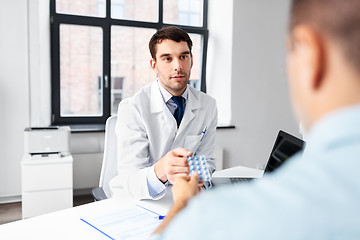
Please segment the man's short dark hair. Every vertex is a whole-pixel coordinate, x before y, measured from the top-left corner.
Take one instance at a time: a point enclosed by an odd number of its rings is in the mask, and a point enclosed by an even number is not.
[[[189,36],[185,31],[180,28],[174,26],[170,26],[161,29],[156,32],[151,38],[149,42],[149,48],[151,55],[153,59],[156,59],[156,45],[160,43],[164,40],[167,39],[172,40],[176,42],[180,42],[183,41],[187,42],[190,52],[191,54],[192,46],[192,42]]]
[[[309,25],[317,31],[337,43],[341,48],[345,57],[359,72],[360,70],[360,0],[293,0],[291,8],[290,25],[290,32],[296,25],[303,24]]]

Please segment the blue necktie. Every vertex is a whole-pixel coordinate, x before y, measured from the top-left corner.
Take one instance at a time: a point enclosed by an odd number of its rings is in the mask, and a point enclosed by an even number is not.
[[[180,124],[183,116],[184,114],[184,101],[185,99],[181,96],[174,96],[170,98],[176,103],[177,107],[177,108],[174,113],[174,116],[177,122],[177,123],[178,128]]]

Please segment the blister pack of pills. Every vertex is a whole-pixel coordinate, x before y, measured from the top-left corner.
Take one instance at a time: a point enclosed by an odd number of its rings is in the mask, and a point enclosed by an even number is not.
[[[210,174],[206,159],[207,158],[203,155],[199,156],[189,156],[188,159],[188,163],[190,171],[189,176],[190,174],[190,176],[196,172],[199,174],[200,181],[210,181],[211,179],[211,174]]]

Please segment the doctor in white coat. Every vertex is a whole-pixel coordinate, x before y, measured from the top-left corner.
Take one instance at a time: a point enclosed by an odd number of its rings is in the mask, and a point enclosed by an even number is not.
[[[190,174],[186,158],[192,154],[206,156],[212,173],[215,169],[214,158],[215,134],[217,123],[217,111],[215,99],[188,85],[193,61],[191,50],[192,42],[187,33],[178,27],[167,27],[157,31],[150,40],[149,46],[152,57],[150,63],[152,68],[157,74],[157,80],[147,85],[132,97],[125,99],[119,104],[118,113],[118,119],[116,127],[118,158],[118,175],[109,183],[114,196],[123,191],[130,193],[135,199],[158,199],[164,196],[168,184],[173,182],[177,177]],[[180,105],[174,100],[173,96],[181,98]]]

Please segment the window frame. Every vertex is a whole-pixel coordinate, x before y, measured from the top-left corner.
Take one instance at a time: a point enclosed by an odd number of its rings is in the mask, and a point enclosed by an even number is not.
[[[158,29],[168,26],[177,26],[183,29],[190,34],[198,34],[202,36],[202,50],[200,80],[201,91],[206,92],[206,59],[209,35],[207,18],[208,14],[208,5],[207,0],[203,0],[203,25],[200,27],[180,25],[178,24],[168,24],[163,22],[163,0],[158,0],[159,7],[158,16],[158,22],[149,22],[133,20],[115,19],[111,19],[111,0],[106,0],[106,13],[105,17],[98,17],[78,15],[73,15],[60,13],[56,13],[56,0],[50,0],[50,29],[51,51],[51,125],[96,124],[105,124],[106,120],[111,114],[111,37],[111,27],[116,26],[135,27],[139,28]],[[103,31],[103,71],[102,76],[103,86],[102,93],[103,112],[102,116],[86,116],[62,117],[60,110],[60,97],[61,92],[60,83],[60,24],[67,24],[85,26],[92,26],[101,27]]]

